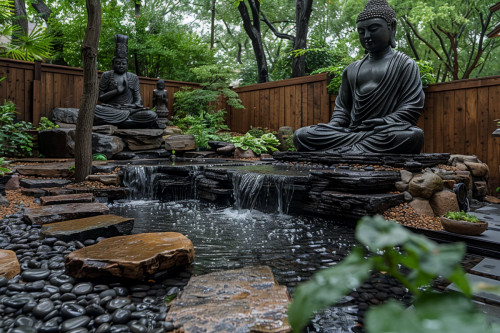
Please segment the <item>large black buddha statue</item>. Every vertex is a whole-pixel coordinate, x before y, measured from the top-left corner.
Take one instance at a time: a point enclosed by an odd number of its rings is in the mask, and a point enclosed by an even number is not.
[[[164,128],[165,125],[157,122],[158,117],[156,113],[148,108],[143,107],[138,78],[135,74],[128,72],[128,37],[124,35],[115,35],[116,46],[113,61],[113,70],[104,72],[101,77],[99,87],[99,100],[103,103],[96,106],[94,121],[95,124],[109,124],[117,126],[120,128]]]
[[[394,11],[385,0],[370,0],[357,19],[357,30],[361,44],[368,54],[361,60],[352,63],[344,70],[339,94],[336,100],[333,114],[329,123],[306,127],[297,130],[294,136],[294,144],[299,151],[330,151],[334,153],[407,153],[412,154],[419,153],[423,145],[424,137],[423,131],[415,126],[424,106],[424,97],[418,66],[413,60],[404,54],[393,50],[395,46],[396,16]]]

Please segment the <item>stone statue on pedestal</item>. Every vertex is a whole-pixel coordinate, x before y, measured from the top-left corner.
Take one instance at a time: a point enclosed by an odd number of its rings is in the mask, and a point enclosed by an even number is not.
[[[138,78],[135,74],[128,72],[128,37],[124,35],[115,35],[116,46],[113,61],[113,70],[104,72],[101,77],[99,87],[99,100],[103,103],[96,106],[94,121],[95,125],[108,124],[117,126],[120,128],[165,128],[165,125],[157,122],[158,117],[156,113],[148,108],[143,107]]]
[[[294,136],[294,143],[298,151],[323,151],[352,154],[373,153],[418,154],[423,146],[424,134],[416,125],[423,108],[425,96],[422,87],[418,66],[412,59],[400,52],[395,51],[396,15],[386,0],[370,0],[363,11],[358,16],[356,25],[360,41],[367,54],[364,58],[351,64],[344,70],[339,94],[336,100],[333,114],[329,123],[306,127],[297,130]]]
[[[169,112],[168,107],[168,90],[165,90],[165,81],[161,79],[157,81],[157,88],[153,92],[153,105],[156,109],[156,112],[158,116],[159,121],[166,124],[168,121],[168,116]]]

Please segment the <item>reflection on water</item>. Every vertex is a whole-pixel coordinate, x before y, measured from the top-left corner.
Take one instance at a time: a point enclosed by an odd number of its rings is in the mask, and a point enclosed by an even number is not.
[[[287,286],[291,292],[297,284],[308,279],[317,269],[333,266],[345,257],[354,243],[354,231],[350,228],[345,227],[320,218],[304,217],[261,213],[257,211],[242,210],[238,211],[231,208],[222,208],[214,205],[193,200],[172,202],[144,201],[134,201],[114,204],[111,208],[111,213],[136,219],[133,233],[169,231],[179,232],[185,235],[194,243],[195,251],[194,274],[201,274],[219,270],[225,270],[254,265],[269,265],[279,283]],[[335,308],[314,320],[314,327],[319,327],[318,332],[336,332],[349,331],[348,327],[354,326],[355,318],[342,308]]]

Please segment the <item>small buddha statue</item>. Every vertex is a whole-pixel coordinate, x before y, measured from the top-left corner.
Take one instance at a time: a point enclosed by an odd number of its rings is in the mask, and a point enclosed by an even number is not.
[[[341,85],[330,123],[301,128],[294,134],[294,143],[298,151],[325,151],[336,153],[356,154],[371,153],[418,154],[423,146],[424,134],[416,125],[423,108],[425,96],[423,91],[418,67],[414,60],[402,53],[395,51],[396,15],[386,0],[370,0],[363,11],[358,16],[356,25],[360,41],[367,54],[364,58],[349,65],[343,72]]]
[[[163,79],[159,79],[156,84],[157,88],[153,92],[153,105],[156,109],[156,112],[160,121],[164,123],[168,123],[168,116],[169,112],[168,107],[168,90],[165,90],[165,83]]]
[[[165,128],[165,125],[157,122],[158,117],[156,113],[150,109],[143,106],[142,99],[140,93],[139,80],[136,74],[128,72],[128,36],[116,34],[115,39],[116,44],[115,51],[115,55],[113,59],[113,70],[104,72],[101,77],[99,87],[99,101],[103,103],[95,107],[94,124],[98,125],[105,124],[109,124],[114,125],[120,128]]]

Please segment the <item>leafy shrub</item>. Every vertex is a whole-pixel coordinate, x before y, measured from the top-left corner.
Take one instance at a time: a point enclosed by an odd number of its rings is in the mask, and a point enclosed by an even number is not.
[[[434,75],[434,69],[431,64],[431,62],[422,60],[417,60],[416,62],[418,66],[420,73],[422,84],[424,88],[436,82]]]
[[[474,215],[465,213],[466,212],[463,211],[459,212],[448,212],[443,216],[445,217],[454,220],[458,220],[470,222],[474,223],[478,223],[480,222],[478,218]]]
[[[16,114],[16,106],[11,102],[6,101],[3,105],[0,105],[0,156],[31,156],[33,145],[31,135],[25,131],[33,129],[33,125],[31,123],[22,121],[15,122]]]
[[[393,300],[382,305],[370,308],[365,316],[365,328],[368,333],[389,332],[407,333],[420,332],[452,332],[456,333],[485,332],[498,332],[500,328],[497,324],[489,324],[484,314],[476,309],[470,298],[472,294],[471,286],[460,263],[465,253],[465,243],[438,244],[420,235],[413,234],[402,226],[390,221],[386,221],[380,216],[361,218],[355,233],[357,239],[365,247],[357,247],[340,263],[332,267],[319,271],[307,282],[300,285],[296,290],[288,314],[294,332],[300,332],[314,312],[321,310],[341,299],[345,295],[362,284],[364,280],[370,277],[372,270],[378,270],[396,279],[414,295],[414,308],[407,309]],[[455,284],[464,293],[438,293],[429,288],[432,281],[440,276]],[[401,265],[412,271],[404,276],[400,271]],[[487,288],[491,292],[499,292],[492,287],[477,285],[476,289]],[[371,253],[368,257],[365,248]]]
[[[56,125],[46,117],[41,117],[41,118],[38,125],[36,129],[40,131],[55,128],[59,128],[59,125]]]
[[[266,153],[279,150],[276,147],[280,144],[274,134],[270,133],[263,134],[260,138],[256,138],[249,133],[247,133],[243,136],[235,137],[230,140],[236,148],[240,148],[243,150],[251,149],[255,153],[259,155],[263,153]]]
[[[209,140],[227,141],[218,132],[222,130],[228,130],[228,128],[225,124],[225,111],[220,111],[216,113],[206,113],[202,115],[194,116],[188,115],[176,121],[176,125],[186,134],[190,134],[195,136],[196,143],[197,147],[207,148]]]
[[[7,173],[11,172],[11,170],[5,167],[8,163],[5,159],[4,157],[0,157],[0,176],[4,176],[6,172]]]
[[[296,147],[294,145],[293,139],[293,135],[291,135],[286,139],[286,143],[288,147],[288,151],[297,151]]]
[[[95,161],[107,161],[107,157],[103,154],[101,153],[97,153],[92,155],[92,160]]]
[[[267,133],[271,133],[275,134],[276,133],[271,131],[267,128],[257,127],[250,126],[250,129],[246,132],[257,138],[259,138],[263,135]]]

